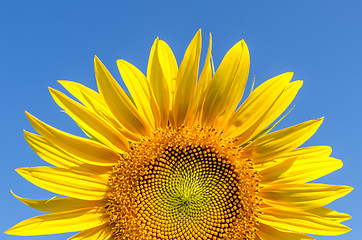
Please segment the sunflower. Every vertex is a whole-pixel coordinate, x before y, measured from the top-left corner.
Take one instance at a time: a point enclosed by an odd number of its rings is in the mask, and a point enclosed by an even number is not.
[[[249,51],[244,41],[237,42],[226,54],[215,73],[211,55],[211,35],[203,69],[199,76],[199,68],[202,32],[198,31],[189,45],[179,67],[169,46],[162,40],[156,39],[151,49],[146,76],[134,66],[123,60],[118,60],[117,64],[122,78],[130,94],[123,90],[96,56],[94,60],[98,92],[72,81],[60,81],[61,85],[80,102],[75,101],[58,91],[50,88],[51,94],[57,104],[78,124],[87,137],[75,136],[49,126],[28,113],[27,117],[39,135],[25,131],[25,138],[34,151],[43,159],[54,166],[21,168],[16,171],[30,182],[57,195],[50,199],[26,199],[13,194],[19,200],[31,207],[49,213],[22,221],[5,232],[14,235],[41,235],[81,231],[68,239],[115,239],[254,239],[258,240],[287,239],[291,240],[313,239],[309,234],[322,235],[338,235],[350,231],[341,222],[350,219],[349,215],[328,209],[325,205],[349,193],[353,188],[346,186],[320,184],[313,181],[342,167],[342,162],[330,156],[331,148],[327,146],[299,147],[314,134],[322,122],[322,118],[308,121],[288,128],[272,132],[275,122],[288,107],[302,85],[302,81],[291,81],[293,73],[285,73],[268,80],[254,90],[239,107],[249,73]]]

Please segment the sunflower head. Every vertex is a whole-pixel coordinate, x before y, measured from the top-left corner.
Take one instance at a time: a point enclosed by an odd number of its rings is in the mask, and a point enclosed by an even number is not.
[[[314,239],[306,234],[337,235],[350,231],[341,222],[350,218],[347,214],[339,213],[323,206],[351,192],[352,187],[314,183],[317,179],[340,168],[343,164],[340,160],[330,157],[331,149],[325,146],[299,147],[314,134],[322,122],[322,118],[309,121],[284,129],[272,132],[280,115],[287,109],[302,85],[302,81],[291,81],[293,73],[285,73],[268,80],[251,92],[244,102],[240,104],[249,72],[249,51],[244,41],[237,42],[226,54],[215,72],[211,54],[211,34],[204,67],[200,73],[201,32],[199,30],[188,47],[179,66],[170,48],[163,40],[156,39],[151,49],[146,76],[133,65],[123,60],[117,61],[120,74],[129,91],[124,91],[96,56],[94,60],[98,91],[92,90],[78,83],[67,81],[59,81],[79,102],[73,100],[57,90],[49,89],[56,103],[78,124],[87,137],[75,136],[51,127],[27,113],[28,118],[38,134],[25,132],[25,139],[38,155],[53,166],[24,168],[18,169],[18,173],[34,184],[62,196],[49,199],[30,199],[14,196],[29,206],[49,213],[20,222],[5,233],[17,235],[37,235],[81,231],[69,239],[100,239],[104,240],[139,239],[235,239],[254,240],[289,239]]]

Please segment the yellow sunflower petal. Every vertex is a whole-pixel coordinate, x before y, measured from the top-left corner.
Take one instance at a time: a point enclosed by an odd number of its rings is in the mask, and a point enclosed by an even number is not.
[[[70,93],[89,109],[93,111],[95,113],[100,112],[107,113],[105,112],[110,113],[104,101],[99,93],[77,82],[62,80],[57,81]]]
[[[37,210],[52,213],[68,211],[71,211],[83,208],[94,207],[99,206],[103,206],[107,203],[106,202],[105,200],[92,201],[72,198],[70,197],[63,197],[47,199],[33,199],[23,198],[16,195],[11,191],[12,195],[25,204]]]
[[[332,148],[328,146],[311,146],[309,147],[299,148],[292,151],[284,154],[275,159],[278,161],[290,158],[294,158],[295,157],[300,160],[303,160],[311,158],[322,158],[330,156],[332,152]]]
[[[338,222],[338,223],[351,219],[351,217],[349,214],[343,213],[338,212],[325,207],[321,207],[317,208],[306,210],[306,212],[316,215],[322,218],[326,218],[330,220]]]
[[[227,135],[230,137],[237,137],[237,143],[242,144],[250,140],[266,128],[280,116],[287,108],[293,100],[296,95],[303,84],[303,81],[296,81],[289,83],[286,82],[292,77],[292,73],[286,73],[269,80],[271,82],[265,86],[261,85],[257,88],[251,94],[240,107],[231,118],[227,126]],[[257,96],[258,91],[261,95]],[[262,88],[266,87],[266,89]]]
[[[75,167],[84,164],[83,162],[76,159],[52,144],[41,136],[28,132],[24,130],[24,136],[30,147],[45,161],[53,165],[60,167]]]
[[[53,234],[78,231],[93,228],[102,224],[108,221],[103,208],[86,208],[77,210],[65,212],[49,214],[39,216],[28,219],[21,222],[9,229],[4,233],[14,235],[26,236],[39,235]]]
[[[249,71],[250,60],[248,49],[244,41],[241,41],[236,44],[228,51],[212,79],[208,85],[207,90],[206,88],[204,99],[202,100],[203,104],[202,111],[202,123],[208,125],[214,125],[216,120],[224,124],[235,110],[242,97],[246,83]]]
[[[285,231],[281,231],[269,226],[264,224],[260,224],[259,226],[259,230],[257,233],[257,234],[261,240],[279,240],[283,239],[290,240],[313,240],[314,238],[310,236],[301,233],[289,232]]]
[[[279,210],[263,209],[264,214],[260,216],[261,223],[274,227],[299,232],[303,232],[309,234],[322,235],[331,236],[340,235],[350,231],[351,229],[346,226],[334,221],[328,219],[317,217],[314,215],[308,213],[295,210],[293,211],[285,211]]]
[[[303,183],[317,179],[330,173],[342,167],[343,163],[342,161],[331,157],[304,158],[303,158],[292,157],[283,161],[277,165],[268,168],[261,171],[262,181],[268,184],[268,182],[273,182],[273,184],[288,183]]]
[[[255,89],[250,95],[237,110],[229,123],[227,128],[230,133],[229,137],[236,137],[241,135],[249,129],[256,122],[261,118],[273,104],[283,91],[292,78],[293,73],[286,73],[275,77],[265,82]],[[250,136],[247,136],[245,140],[242,142],[246,142]]]
[[[128,96],[116,81],[99,59],[96,56],[94,59],[96,77],[99,90],[108,107],[116,118],[125,128],[133,133],[146,136],[150,134],[150,127],[147,123],[145,119],[141,114],[136,108]]]
[[[89,88],[88,88],[81,84],[75,82],[62,80],[58,81],[63,87],[75,97],[92,112],[101,118],[106,122],[112,125],[124,136],[131,140],[135,141],[139,139],[136,135],[123,128],[113,115],[104,101],[101,95],[97,92]]]
[[[36,134],[31,133],[24,130],[24,136],[26,140],[32,149],[45,161],[55,166],[89,172],[96,174],[102,174],[111,170],[111,166],[97,166],[85,163],[79,160],[63,151],[59,148],[52,144],[44,138]]]
[[[142,112],[152,128],[155,128],[155,116],[159,116],[159,110],[155,100],[149,83],[143,73],[131,64],[123,60],[117,60],[117,65],[122,78],[126,85],[133,99],[138,110]]]
[[[265,203],[269,205],[277,207],[278,205],[283,206],[288,206],[292,207],[296,209],[311,209],[324,206],[337,199],[343,197],[354,189],[348,186],[322,184],[308,183],[306,184],[278,184],[264,185],[261,190],[260,195]]]
[[[19,174],[30,182],[42,188],[55,193],[79,199],[88,200],[98,200],[103,199],[106,192],[108,180],[93,174],[82,172],[78,172],[56,167],[32,167],[30,168],[20,168],[16,170]]]
[[[172,109],[174,99],[176,84],[176,79],[178,72],[178,68],[177,64],[176,59],[171,49],[166,42],[163,41],[156,38],[152,47],[149,58],[147,70],[147,77],[150,81],[157,100],[160,106],[163,118],[162,125],[167,124],[168,110]],[[168,100],[170,106],[166,109],[165,105]]]
[[[33,116],[26,112],[28,118],[35,130],[39,133],[47,140],[76,158],[83,162],[88,163],[93,165],[106,166],[111,166],[119,160],[119,155],[115,152],[103,145],[95,141],[79,137],[63,132],[48,125],[42,122]]]
[[[244,155],[251,159],[253,159],[255,163],[261,163],[269,161],[281,154],[286,153],[300,146],[314,134],[321,124],[324,118],[320,118],[302,123],[294,126],[271,133],[259,138],[254,141],[249,145],[244,148]]]
[[[176,83],[176,79],[178,72],[178,67],[176,59],[171,49],[168,44],[164,41],[159,39],[158,44],[158,57],[165,79],[167,80],[168,86],[170,93],[170,110],[172,107],[175,91]]]
[[[193,99],[194,104],[191,105],[191,109],[188,113],[187,117],[186,118],[189,122],[191,124],[198,120],[203,102],[200,100],[205,98],[204,97],[205,91],[210,82],[212,78],[211,56],[212,42],[212,37],[210,32],[209,42],[209,46],[204,65],[203,69],[200,75],[199,80],[197,84]]]
[[[238,140],[237,144],[242,144],[254,137],[271,124],[284,112],[294,99],[299,90],[303,86],[303,81],[300,80],[289,83],[275,102],[271,106],[264,115],[260,117],[260,119],[251,126]]]
[[[170,109],[171,95],[169,83],[172,81],[168,80],[163,70],[160,62],[159,51],[160,46],[158,38],[157,38],[154,43],[151,50],[150,56],[150,60],[148,66],[148,78],[154,94],[158,104],[160,116],[160,121],[157,127],[161,126],[164,127],[168,124],[169,118],[169,111]]]
[[[195,90],[198,77],[199,65],[201,49],[201,30],[199,30],[194,37],[188,47],[186,51],[183,59],[180,66],[176,80],[175,98],[173,107],[174,119],[176,126],[180,126],[185,119],[188,110],[193,99],[192,99]]]
[[[305,159],[312,158],[324,158],[329,156],[332,152],[332,148],[328,146],[311,146],[309,147],[299,148],[283,154],[272,160],[274,161],[264,162],[265,163],[255,165],[255,168],[261,171],[270,167],[275,166],[283,162],[283,161],[291,159],[294,160],[298,159],[298,161],[301,161]]]
[[[108,224],[104,224],[97,227],[85,230],[67,239],[70,240],[85,240],[83,239],[90,240],[107,240],[111,238],[112,236],[112,227]]]
[[[122,153],[128,150],[128,143],[124,136],[119,133],[112,125],[108,124],[96,115],[94,114],[85,107],[77,102],[69,98],[64,94],[54,89],[49,88],[51,94],[53,98],[58,105],[65,110],[65,111],[79,126],[98,140],[111,148],[116,151]]]

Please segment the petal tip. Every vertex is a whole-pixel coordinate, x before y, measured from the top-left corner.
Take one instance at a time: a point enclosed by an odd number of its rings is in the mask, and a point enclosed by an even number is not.
[[[348,194],[354,190],[354,187],[348,186],[346,186],[346,190],[347,194]]]
[[[101,62],[99,58],[95,55],[94,57],[94,61],[95,65],[102,63]]]
[[[49,92],[52,94],[57,92],[57,90],[53,89],[55,88],[49,87],[48,88]]]
[[[304,83],[303,80],[295,80],[297,81],[293,81],[293,83],[298,84],[300,87],[303,86]]]
[[[11,194],[16,198],[21,201],[22,197],[21,197],[17,195],[11,190],[10,189]]]
[[[21,173],[24,173],[24,171],[25,173],[24,168],[18,168],[14,170],[21,175]]]
[[[11,232],[12,228],[9,229],[5,231],[4,232],[4,233],[9,235],[13,235]]]

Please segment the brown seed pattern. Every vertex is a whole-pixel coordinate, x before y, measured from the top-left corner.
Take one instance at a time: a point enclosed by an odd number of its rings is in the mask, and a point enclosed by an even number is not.
[[[141,141],[132,145],[132,150],[115,166],[110,178],[109,204],[107,210],[110,216],[110,222],[113,226],[115,239],[253,239],[258,225],[259,206],[261,201],[258,195],[259,188],[257,172],[252,168],[252,163],[246,159],[241,159],[239,155],[242,150],[234,146],[232,141],[222,138],[222,134],[211,128],[194,127],[190,128],[184,126],[176,129],[162,129],[154,133],[152,137]]]

